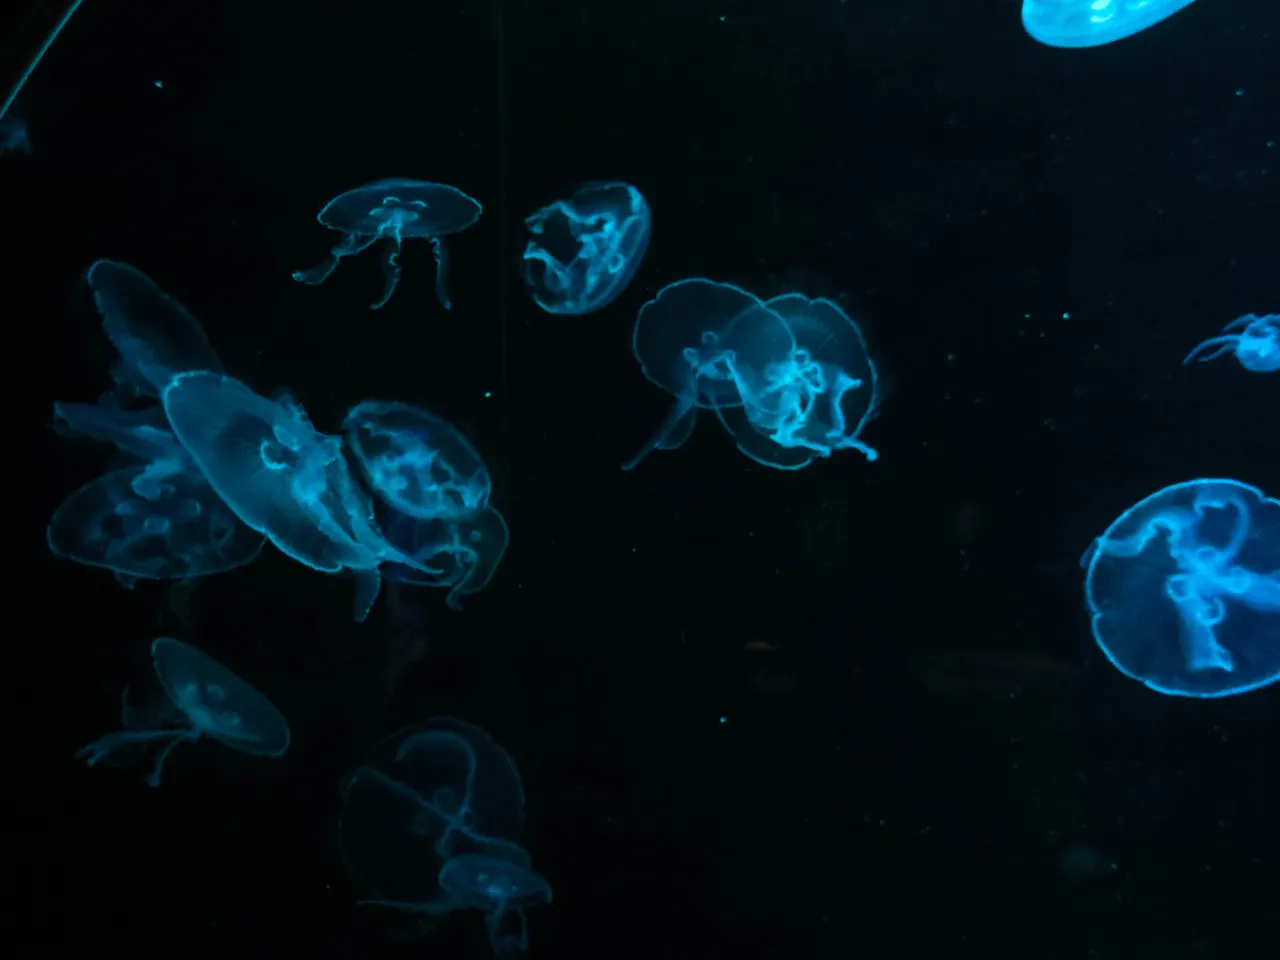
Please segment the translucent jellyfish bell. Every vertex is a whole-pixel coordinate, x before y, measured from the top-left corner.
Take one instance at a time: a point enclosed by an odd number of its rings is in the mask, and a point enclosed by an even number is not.
[[[376,181],[343,193],[329,202],[316,217],[320,223],[346,235],[333,247],[326,261],[311,269],[295,271],[292,276],[297,281],[311,285],[323,283],[337,266],[341,258],[362,252],[380,240],[386,241],[383,262],[385,282],[382,296],[370,306],[379,310],[394,293],[400,277],[399,257],[402,240],[417,238],[430,239],[436,259],[436,296],[445,309],[452,308],[447,289],[447,252],[442,237],[463,231],[477,221],[482,211],[480,203],[457,188],[443,184],[393,178]]]
[[[89,269],[86,276],[108,336],[121,356],[114,376],[121,385],[143,395],[158,396],[174,375],[190,371],[224,372],[222,363],[210,344],[202,326],[183,306],[170,297],[143,273],[130,265],[108,260],[98,260]]]
[[[581,315],[599,310],[617,298],[628,285],[643,258],[650,236],[651,224],[649,206],[638,189],[626,183],[611,181],[586,184],[569,198],[552,203],[529,216],[525,223],[532,236],[523,254],[524,277],[534,300],[541,308],[552,314]]]
[[[164,761],[175,746],[207,736],[243,753],[274,758],[285,754],[292,735],[282,714],[263,694],[209,656],[177,640],[161,637],[152,642],[152,664],[168,702],[149,715],[130,707],[125,693],[121,720],[128,729],[109,734],[79,750],[77,756],[91,766],[105,760],[136,756],[136,747],[159,747],[159,753],[147,783],[159,787]]]
[[[785,322],[753,295],[735,286],[698,277],[671,283],[640,308],[633,334],[633,351],[647,379],[676,397],[674,405],[651,439],[622,468],[630,471],[655,449],[678,450],[692,433],[698,410],[741,406],[766,386],[765,371],[787,362],[795,350],[795,339]]]
[[[444,587],[450,590],[446,602],[455,609],[461,609],[460,597],[480,592],[491,580],[509,544],[509,531],[503,515],[491,505],[483,509],[456,519],[425,520],[393,512],[382,526],[388,542],[406,558],[401,563],[387,563],[383,569],[387,580],[433,587]]]
[[[367,400],[350,409],[342,422],[347,442],[374,493],[395,510],[413,517],[428,519],[466,516],[486,507],[491,487],[490,475],[478,452],[461,432],[441,418],[424,409],[404,403]]]
[[[1280,502],[1236,480],[1199,479],[1164,488],[1125,511],[1092,546],[1084,557],[1086,598],[1096,642],[1117,669],[1160,693],[1196,697],[1223,697],[1246,692],[1280,680]]]
[[[1267,373],[1280,371],[1280,314],[1260,316],[1250,314],[1238,318],[1225,326],[1222,335],[1206,340],[1193,349],[1183,362],[1188,364],[1195,360],[1207,362],[1232,352],[1244,368],[1252,372]],[[1203,352],[1212,347],[1218,347],[1210,355],[1202,356]]]
[[[167,462],[157,465],[135,466],[109,472],[74,491],[56,510],[47,528],[47,541],[52,553],[75,562],[110,569],[124,586],[130,587],[139,579],[178,580],[224,572],[248,564],[258,557],[264,538],[241,523],[194,467]]]
[[[485,913],[485,924],[492,948],[499,957],[527,950],[529,946],[525,908],[552,902],[552,891],[548,882],[532,868],[529,855],[521,846],[507,841],[479,837],[471,849],[448,860],[440,871],[439,884],[457,908],[478,910]],[[507,918],[512,915],[516,918],[514,928]]]
[[[1026,32],[1036,40],[1049,46],[1071,48],[1098,46],[1119,40],[1145,30],[1190,4],[1194,0],[1023,0],[1022,19]]]

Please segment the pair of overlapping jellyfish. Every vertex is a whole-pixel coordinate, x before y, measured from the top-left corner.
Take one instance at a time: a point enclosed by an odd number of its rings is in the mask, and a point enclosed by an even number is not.
[[[1074,48],[1098,46],[1116,41],[1143,31],[1191,4],[1194,0],[1022,0],[1022,19],[1026,32],[1039,42],[1055,47]]]
[[[405,404],[365,400],[348,411],[343,424],[350,451],[385,510],[375,518],[374,498],[357,483],[346,460],[342,438],[317,432],[302,406],[286,393],[269,400],[227,375],[196,320],[136,268],[101,260],[87,274],[108,335],[121,356],[114,373],[118,389],[97,405],[61,403],[56,409],[65,430],[111,441],[144,463],[108,474],[73,494],[54,515],[47,537],[54,552],[70,559],[112,569],[127,586],[137,579],[188,578],[234,568],[255,559],[264,537],[290,557],[319,572],[352,574],[356,582],[356,619],[364,619],[380,591],[384,564],[389,577],[416,584],[450,588],[449,603],[486,585],[508,545],[505,521],[489,504],[490,476],[474,447],[454,428],[428,411]],[[122,404],[137,399],[145,405],[133,411]]]
[[[551,885],[533,869],[528,852],[519,844],[525,821],[523,784],[514,761],[482,728],[451,717],[437,717],[389,736],[377,745],[362,764],[343,777],[338,831],[341,854],[348,868],[367,896],[362,902],[396,911],[413,922],[419,934],[432,930],[452,912],[466,910],[482,911],[491,946],[500,958],[528,950],[526,908],[552,901]]]
[[[794,293],[763,300],[732,284],[696,278],[669,284],[641,308],[633,331],[633,351],[647,379],[676,397],[669,413],[650,440],[622,468],[631,470],[653,450],[676,450],[690,437],[700,410],[711,410],[734,439],[740,451],[757,462],[777,469],[797,470],[838,450],[857,450],[871,461],[879,454],[859,438],[876,411],[879,398],[876,369],[859,326],[835,303]]]
[[[192,743],[204,737],[247,754],[274,758],[285,754],[292,737],[284,716],[262,693],[204,652],[172,638],[156,638],[151,645],[151,663],[161,690],[141,705],[130,704],[128,687],[122,692],[122,724],[125,729],[105,735],[76,753],[91,767],[101,762],[120,764],[132,763],[154,752],[155,760],[146,781],[152,787],[160,786],[164,764],[171,751],[180,744]]]
[[[1196,346],[1184,360],[1184,365],[1196,360],[1208,362],[1230,354],[1248,371],[1259,373],[1280,372],[1280,314],[1260,316],[1249,314],[1240,317],[1225,326],[1220,335],[1206,340]]]
[[[1123,512],[1084,554],[1086,603],[1095,641],[1115,667],[1163,694],[1210,698],[1244,693],[1280,681],[1280,501],[1245,483],[1229,479],[1198,479],[1163,488]]]
[[[638,189],[619,181],[587,183],[570,197],[541,208],[525,220],[532,237],[522,255],[524,277],[536,304],[551,314],[583,315],[598,310],[612,302],[628,285],[647,249],[650,231],[649,207]],[[344,234],[323,263],[311,269],[294,271],[293,279],[314,286],[327,280],[342,258],[359,253],[382,241],[384,284],[381,296],[371,306],[373,310],[382,308],[394,293],[401,274],[399,258],[404,240],[418,238],[430,240],[436,258],[436,297],[447,310],[453,305],[447,289],[448,260],[444,237],[470,228],[483,212],[481,204],[457,188],[443,184],[405,179],[383,179],[346,191],[327,203],[316,216],[321,224]]]

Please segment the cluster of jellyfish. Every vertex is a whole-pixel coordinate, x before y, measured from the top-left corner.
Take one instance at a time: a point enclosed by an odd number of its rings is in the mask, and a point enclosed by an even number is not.
[[[365,400],[345,413],[341,436],[317,432],[300,403],[286,393],[265,397],[228,375],[197,319],[140,271],[125,264],[100,259],[86,273],[107,335],[117,352],[113,388],[93,403],[55,403],[55,427],[64,434],[109,443],[133,463],[111,469],[72,492],[53,514],[46,537],[52,552],[71,561],[109,569],[126,588],[142,580],[193,580],[253,563],[267,540],[287,556],[318,572],[350,575],[356,584],[355,618],[364,621],[385,579],[447,590],[451,607],[489,583],[509,543],[505,519],[490,502],[491,477],[478,451],[462,433],[432,411],[402,402]]]

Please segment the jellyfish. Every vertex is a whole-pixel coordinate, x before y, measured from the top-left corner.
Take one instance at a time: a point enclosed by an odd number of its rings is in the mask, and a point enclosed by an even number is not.
[[[387,563],[383,568],[384,577],[389,581],[449,588],[446,604],[455,609],[461,609],[461,597],[480,592],[491,580],[509,544],[509,532],[505,519],[497,509],[490,505],[468,514],[449,518],[423,519],[393,512],[382,526],[388,542],[409,562]]]
[[[139,580],[181,580],[228,571],[255,561],[261,549],[264,538],[241,523],[193,466],[164,460],[111,471],[77,489],[57,508],[47,528],[47,542],[53,554],[78,563],[112,570],[121,584],[130,588]]]
[[[349,410],[342,422],[348,445],[373,492],[395,510],[409,516],[426,519],[461,517],[481,510],[488,505],[491,485],[490,475],[478,452],[461,432],[441,418],[424,409],[403,403],[366,400]]]
[[[764,367],[762,382],[738,384],[745,402],[741,406],[717,405],[716,415],[736,439],[741,452],[764,465],[782,469],[799,469],[818,457],[828,457],[836,450],[855,449],[873,462],[879,454],[859,439],[864,427],[874,415],[879,401],[877,373],[859,326],[836,304],[826,299],[812,300],[797,292],[769,299],[762,307],[782,319],[796,341],[788,359]],[[741,364],[735,364],[736,375],[741,381]]]
[[[160,748],[147,784],[158,788],[166,758],[177,745],[207,736],[245,754],[275,758],[284,755],[291,741],[289,726],[279,710],[259,691],[202,651],[172,638],[159,637],[151,645],[152,665],[165,695],[148,710],[141,710],[129,704],[127,687],[122,697],[122,723],[127,729],[106,735],[76,752],[90,767],[102,761],[135,759],[139,748]]]
[[[437,881],[456,909],[473,909],[485,912],[485,925],[494,953],[500,957],[512,952],[525,952],[529,946],[525,908],[552,902],[552,891],[548,882],[532,868],[529,853],[511,841],[489,838],[474,838],[469,850],[451,857],[442,867]],[[506,917],[515,914],[517,925],[514,930],[507,929]]]
[[[1280,314],[1260,316],[1249,314],[1238,318],[1225,326],[1222,335],[1207,340],[1198,345],[1184,360],[1184,365],[1196,360],[1207,362],[1232,352],[1243,367],[1251,372],[1264,373],[1280,371]],[[1219,347],[1207,356],[1200,356],[1206,348]]]
[[[13,152],[32,153],[32,146],[25,118],[15,105],[6,113],[0,117],[0,153]]]
[[[436,262],[435,290],[438,300],[447,311],[452,305],[447,290],[447,253],[442,237],[465,230],[477,221],[482,211],[480,203],[455,187],[434,183],[395,178],[376,181],[343,193],[329,202],[316,217],[320,224],[346,234],[331,250],[328,258],[317,267],[292,273],[294,280],[311,285],[323,284],[342,258],[362,252],[381,239],[386,241],[383,262],[385,282],[382,296],[370,306],[376,310],[385,305],[395,290],[400,276],[399,256],[402,241],[411,238],[430,239]]]
[[[107,334],[121,357],[113,376],[123,389],[142,395],[157,397],[174,375],[191,371],[225,372],[200,323],[180,304],[174,300],[143,273],[130,265],[109,260],[97,260],[85,274]]]
[[[1049,46],[1068,48],[1091,47],[1110,43],[1143,31],[1189,5],[1194,0],[1023,0],[1022,19],[1025,30],[1034,39]]]
[[[455,908],[449,895],[440,886],[438,877],[447,859],[481,836],[516,842],[524,827],[524,795],[519,773],[512,759],[482,728],[451,717],[437,717],[397,732],[376,745],[363,764],[347,774],[340,785],[342,804],[339,821],[339,842],[345,864],[369,897],[362,902],[413,913],[442,916]]]
[[[283,553],[319,572],[336,573],[345,569],[356,575],[356,619],[363,620],[381,587],[378,565],[385,559],[406,561],[383,540],[375,525],[372,504],[355,483],[342,452],[340,439],[316,432],[301,405],[285,394],[271,401],[231,378],[204,371],[177,375],[163,392],[164,410],[177,437],[212,486],[243,523],[266,536]]]
[[[1251,486],[1231,479],[1198,479],[1166,487],[1129,508],[1095,541],[1083,559],[1087,605],[1097,645],[1117,669],[1159,693],[1202,698],[1223,697],[1247,692],[1280,680],[1280,502]]]
[[[650,207],[638,189],[626,183],[611,181],[586,184],[566,200],[559,200],[531,214],[525,222],[533,237],[523,253],[524,277],[536,304],[552,314],[581,315],[597,311],[615,300],[629,284],[645,254],[650,234]]]
[[[54,404],[54,430],[67,437],[92,439],[108,443],[146,462],[169,461],[180,463],[189,459],[170,428],[161,406],[155,405],[137,410],[126,410],[116,403],[115,395],[109,394],[98,404],[59,402]]]

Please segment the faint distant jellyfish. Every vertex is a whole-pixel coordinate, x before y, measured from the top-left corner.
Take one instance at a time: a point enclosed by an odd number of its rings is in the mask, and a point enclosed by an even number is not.
[[[147,716],[129,705],[126,692],[123,699],[122,722],[128,729],[107,735],[79,750],[76,757],[85,759],[88,765],[136,754],[129,747],[159,747],[159,753],[146,783],[159,787],[164,761],[175,746],[207,736],[246,754],[270,757],[283,756],[290,743],[290,728],[278,709],[258,690],[204,653],[175,639],[160,637],[151,644],[152,664],[167,699],[159,711]]]
[[[192,465],[162,461],[153,465],[129,467],[109,472],[76,490],[57,508],[47,528],[47,542],[52,552],[71,561],[112,570],[121,584],[131,588],[138,579],[180,580],[228,571],[256,560],[264,538],[241,523]]]
[[[450,589],[446,602],[454,609],[461,609],[460,597],[480,592],[491,580],[509,544],[509,531],[504,517],[495,507],[488,507],[457,519],[426,520],[392,512],[384,525],[384,532],[389,543],[407,559],[402,563],[386,563],[383,569],[386,580],[434,587],[445,587]]]
[[[113,376],[121,386],[140,394],[158,396],[174,375],[191,371],[225,372],[200,323],[182,306],[139,270],[127,264],[109,260],[97,260],[88,270],[86,276],[107,335],[121,356]]]
[[[499,957],[512,951],[525,952],[529,946],[525,908],[552,902],[552,891],[548,882],[532,868],[529,855],[522,847],[508,841],[478,838],[473,850],[454,856],[445,863],[439,874],[439,884],[457,908],[478,910],[485,913],[485,924],[492,948]],[[507,918],[515,915],[516,924],[513,930]]]
[[[1202,342],[1184,359],[1184,365],[1196,360],[1208,362],[1232,352],[1244,368],[1252,372],[1267,373],[1280,371],[1280,314],[1260,316],[1249,314],[1236,319],[1223,328],[1223,334]],[[1219,348],[1207,356],[1200,355],[1206,350],[1213,347]]]
[[[430,239],[436,259],[436,296],[446,310],[452,306],[447,290],[447,252],[442,237],[465,230],[477,221],[482,211],[480,203],[456,188],[448,185],[405,179],[392,178],[377,181],[343,193],[329,202],[317,216],[319,223],[347,235],[333,247],[328,258],[317,267],[292,273],[294,280],[311,285],[324,283],[342,258],[362,252],[381,239],[386,241],[383,262],[385,281],[383,294],[370,308],[379,309],[388,301],[397,286],[400,274],[399,256],[403,240],[417,238]]]
[[[1034,39],[1049,46],[1069,48],[1090,47],[1110,43],[1143,31],[1189,5],[1194,0],[1023,0],[1022,19],[1025,30]]]
[[[1125,511],[1091,547],[1082,560],[1087,569],[1085,587],[1094,638],[1106,656],[1120,671],[1160,693],[1207,698],[1244,693],[1280,680],[1280,503],[1255,488],[1231,479],[1201,479],[1166,487]]]
[[[348,444],[373,492],[398,512],[427,519],[467,516],[487,506],[491,485],[488,470],[471,442],[458,430],[442,418],[422,408],[403,403],[367,400],[350,409],[342,422]]]
[[[605,307],[620,295],[634,275],[646,251],[651,229],[650,210],[642,194],[634,187],[618,181],[588,183],[566,200],[559,200],[539,210],[525,220],[533,237],[523,253],[524,277],[534,300],[541,308],[553,314],[584,315]]]
[[[15,106],[0,118],[0,153],[13,152],[32,153],[32,147],[25,118]]]

